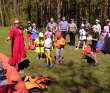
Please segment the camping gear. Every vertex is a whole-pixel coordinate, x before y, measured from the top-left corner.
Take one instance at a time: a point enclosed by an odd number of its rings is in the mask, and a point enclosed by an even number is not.
[[[0,54],[0,59],[2,62],[3,68],[6,69],[7,69],[6,76],[6,77],[8,81],[9,85],[13,85],[14,84],[13,80],[14,81],[19,83],[15,84],[16,86],[13,88],[17,91],[13,91],[13,93],[29,93],[24,83],[18,73],[16,69],[15,68],[15,67],[9,65],[11,64],[8,64],[9,58],[3,54],[1,52]],[[3,92],[2,91],[2,93],[3,93]],[[11,93],[11,92],[10,91],[10,93]]]
[[[89,54],[91,52],[91,48],[88,48],[83,51],[82,50],[82,54]],[[100,52],[100,50],[96,48],[96,53]]]
[[[33,50],[35,49],[35,47],[32,41],[32,37],[29,41],[30,43],[30,49]]]
[[[99,39],[97,42],[96,49],[96,53],[100,52],[101,47],[101,43]],[[83,51],[82,50],[82,54],[89,54],[91,52],[91,48],[88,48]]]
[[[33,78],[30,76],[26,76],[24,80],[26,86],[30,93],[31,92],[44,92],[48,90],[46,85],[43,84],[46,84],[48,82],[52,81],[51,80],[50,78],[38,77],[38,76],[34,78]]]

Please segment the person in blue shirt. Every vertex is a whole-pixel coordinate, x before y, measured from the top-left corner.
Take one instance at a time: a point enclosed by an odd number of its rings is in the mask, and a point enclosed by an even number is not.
[[[66,37],[68,30],[68,23],[69,22],[65,21],[65,17],[63,15],[62,20],[61,22],[60,20],[59,27],[59,31],[61,31],[61,35],[66,41]]]
[[[32,40],[35,47],[35,41],[37,37],[38,32],[39,34],[38,28],[37,28],[35,23],[33,23],[32,26],[33,26],[32,33]]]

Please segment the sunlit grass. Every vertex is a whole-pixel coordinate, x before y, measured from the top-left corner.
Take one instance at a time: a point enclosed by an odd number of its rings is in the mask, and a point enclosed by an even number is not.
[[[38,76],[42,75],[44,77],[50,77],[52,80],[50,84],[49,86],[48,84],[48,91],[45,93],[109,93],[110,91],[110,83],[109,85],[110,78],[110,74],[109,76],[110,70],[110,56],[109,54],[105,55],[102,55],[100,51],[100,53],[97,53],[97,58],[99,62],[99,65],[96,67],[91,66],[88,62],[87,64],[88,59],[91,63],[92,59],[91,54],[85,55],[82,54],[82,49],[80,49],[76,51],[75,50],[76,47],[78,42],[78,36],[76,36],[76,43],[74,47],[67,44],[66,45],[64,49],[63,61],[64,61],[62,65],[61,64],[57,65],[54,58],[56,54],[55,53],[55,49],[52,51],[51,52],[53,62],[53,66],[51,69],[43,66],[47,63],[45,63],[45,59],[44,57],[42,61],[38,60],[37,62],[36,58],[37,54],[33,51],[35,50],[27,50],[27,57],[20,62],[19,61],[20,66],[24,63],[25,68],[21,69],[25,71],[25,73],[20,76],[22,77],[26,75],[34,76]],[[4,28],[0,27],[0,52],[4,54],[9,57],[11,56],[11,40],[8,45],[7,43],[6,45],[6,39],[9,33],[10,27],[8,27]],[[25,41],[28,45],[28,40],[26,36],[26,32],[25,31],[24,36]],[[66,42],[69,42],[69,35],[67,35],[67,39]],[[89,47],[89,45],[91,42],[92,41],[88,41],[87,46]],[[40,31],[44,32],[46,30],[40,29]],[[29,66],[27,65],[29,62]]]

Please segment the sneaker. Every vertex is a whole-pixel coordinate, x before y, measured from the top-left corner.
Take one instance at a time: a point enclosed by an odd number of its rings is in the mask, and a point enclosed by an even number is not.
[[[76,50],[80,49],[78,48],[74,49]]]
[[[63,64],[63,62],[60,62],[60,64]]]
[[[53,67],[53,65],[50,65],[49,68]]]
[[[45,67],[49,66],[49,64],[46,64]]]
[[[43,60],[41,57],[40,60]]]
[[[56,64],[59,64],[59,62],[56,62]]]
[[[87,47],[86,44],[85,47]]]
[[[93,63],[90,65],[95,66],[96,66],[100,63]]]
[[[37,60],[39,60],[38,56],[36,59]]]
[[[84,50],[84,48],[81,49]]]

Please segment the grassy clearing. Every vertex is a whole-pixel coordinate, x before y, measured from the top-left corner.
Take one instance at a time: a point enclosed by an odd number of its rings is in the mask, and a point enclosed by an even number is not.
[[[87,55],[82,55],[82,50],[80,49],[76,51],[75,50],[76,47],[74,47],[67,44],[65,47],[64,52],[64,56],[63,54],[64,60],[63,58],[64,62],[62,65],[59,65],[55,64],[55,58],[54,60],[55,54],[55,49],[51,52],[53,63],[53,68],[49,69],[48,67],[44,67],[45,63],[45,57],[42,62],[41,60],[37,61],[36,58],[37,54],[33,51],[35,50],[27,50],[27,57],[20,62],[19,63],[20,69],[24,70],[25,72],[21,77],[25,76],[26,75],[37,76],[41,75],[44,77],[50,77],[52,80],[50,84],[48,86],[48,91],[45,93],[109,93],[110,91],[110,82],[109,84],[110,78],[110,74],[109,76],[110,71],[110,67],[109,62],[110,64],[110,59],[109,54],[105,55],[102,55],[100,51],[100,53],[97,53],[97,59],[99,60],[99,64],[97,67],[89,66],[91,65],[87,62],[92,62],[93,60],[89,54]],[[0,27],[0,52],[4,54],[9,57],[11,56],[11,42],[8,44],[7,45],[5,41],[9,33],[10,28],[8,27],[4,28]],[[25,42],[28,43],[26,35],[26,32],[24,35]],[[78,41],[78,37],[76,35],[76,46],[77,46]],[[65,42],[69,42],[69,37],[67,34],[67,41]],[[44,32],[46,30],[40,29],[40,31]],[[90,41],[87,43],[89,44],[92,42]],[[90,46],[88,45],[87,45],[88,47]],[[24,66],[25,64],[25,68]]]

